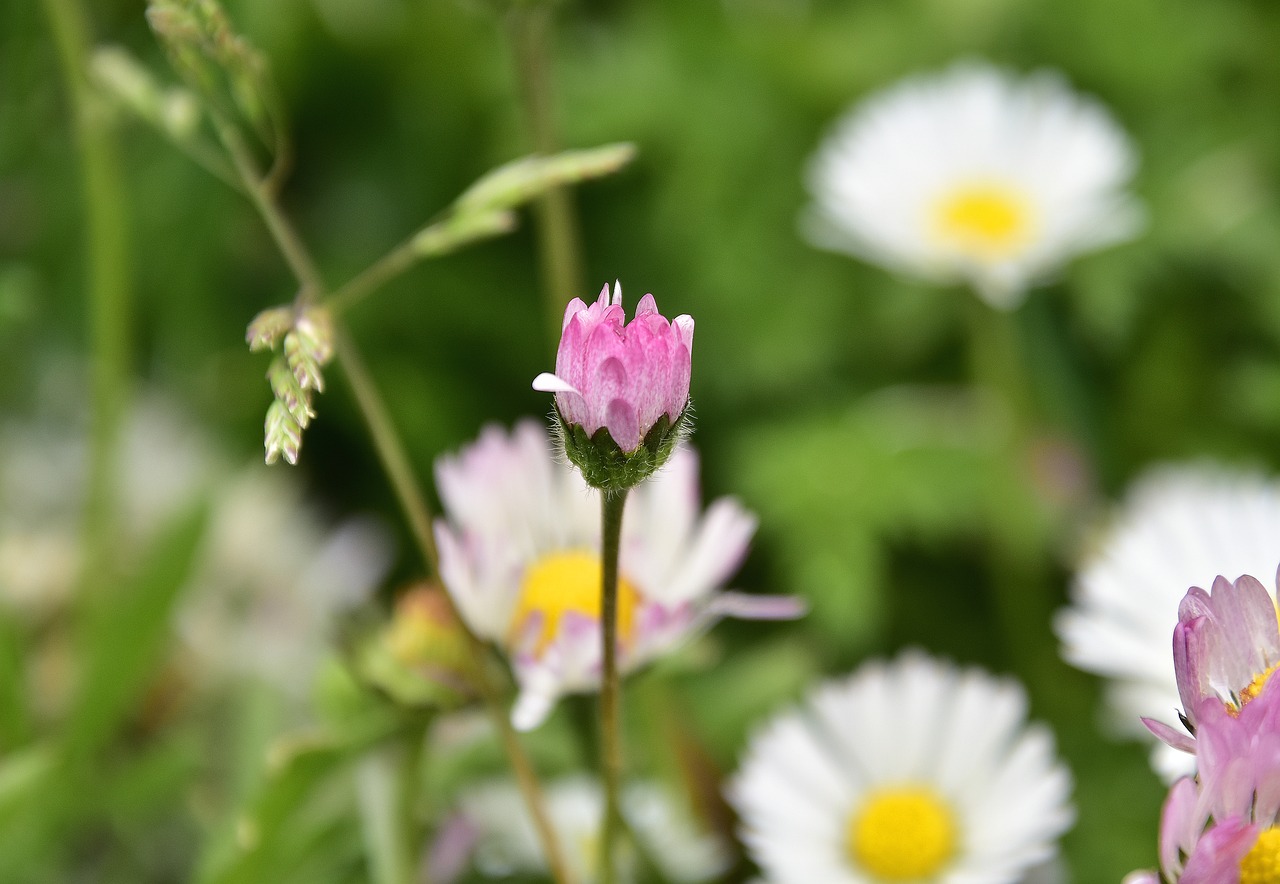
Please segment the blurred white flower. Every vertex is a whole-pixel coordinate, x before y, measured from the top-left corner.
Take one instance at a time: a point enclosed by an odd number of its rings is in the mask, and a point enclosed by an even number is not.
[[[1180,603],[1191,586],[1210,587],[1219,575],[1233,581],[1246,574],[1268,582],[1280,567],[1280,482],[1261,475],[1207,464],[1170,465],[1151,470],[1135,482],[1111,522],[1097,550],[1079,570],[1072,589],[1072,606],[1059,613],[1055,625],[1066,661],[1107,678],[1107,703],[1117,729],[1152,743],[1151,766],[1169,782],[1194,770],[1194,757],[1158,742],[1138,718],[1173,721],[1182,704],[1175,677],[1171,646]]]
[[[175,626],[199,682],[232,675],[250,675],[269,682],[295,698],[302,698],[330,644],[331,620],[336,613],[366,598],[385,573],[392,554],[386,532],[367,520],[349,520],[331,529],[305,501],[297,479],[254,462],[238,469],[197,426],[161,397],[148,395],[136,404],[123,429],[114,484],[118,500],[118,531],[125,558],[143,551],[167,523],[204,498],[209,501],[210,519],[188,584],[180,594]],[[51,417],[27,421],[7,420],[0,427],[0,603],[37,618],[64,605],[74,590],[81,566],[81,533],[88,452],[86,435],[74,420]]]
[[[807,181],[815,202],[806,219],[806,232],[816,245],[848,253],[897,271],[942,283],[966,282],[993,307],[1010,308],[1020,303],[1028,289],[1075,255],[1133,237],[1142,225],[1142,208],[1124,190],[1136,167],[1136,154],[1128,138],[1099,103],[1074,93],[1059,75],[1043,71],[1024,78],[972,60],[956,64],[941,73],[912,77],[865,99],[839,121],[812,161]]]
[[[921,884],[1008,884],[1051,873],[1057,838],[1073,823],[1070,773],[1056,757],[1052,735],[1044,726],[1025,723],[1026,698],[1021,686],[974,669],[963,670],[910,651],[894,661],[868,663],[846,679],[827,682],[811,692],[803,707],[775,717],[752,738],[727,794],[740,815],[742,840],[767,879],[778,884],[879,884],[896,880]]]
[[[437,485],[448,518],[436,522],[441,574],[463,617],[477,634],[506,648],[521,690],[511,717],[516,727],[529,730],[542,722],[562,694],[597,690],[600,678],[600,493],[587,487],[577,469],[555,460],[545,426],[526,420],[509,434],[497,426],[487,428],[473,445],[436,462]],[[794,600],[719,591],[744,557],[757,520],[735,500],[723,497],[701,512],[697,455],[680,447],[664,468],[630,494],[624,518],[619,569],[618,621],[621,671],[626,672],[658,657],[722,616],[759,617],[795,616],[802,610]]]
[[[700,832],[687,810],[661,787],[651,782],[636,782],[624,788],[621,806],[647,857],[656,863],[664,879],[674,882],[693,882],[710,880],[725,870],[730,859],[727,846],[714,836]],[[503,781],[480,784],[460,797],[461,812],[477,833],[476,864],[484,874],[503,878],[514,873],[546,872],[546,866],[536,833],[515,783]],[[577,775],[548,784],[545,794],[548,816],[561,841],[567,863],[575,880],[590,882],[596,879],[603,796],[597,779]],[[635,854],[627,854],[627,880],[635,880]]]

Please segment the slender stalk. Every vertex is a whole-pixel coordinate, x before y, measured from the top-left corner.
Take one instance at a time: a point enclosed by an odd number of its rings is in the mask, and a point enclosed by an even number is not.
[[[421,259],[414,242],[410,240],[386,254],[336,291],[327,301],[327,306],[334,315],[338,315],[353,305],[379,289],[388,282],[403,273]]]
[[[431,528],[431,512],[417,482],[408,455],[357,347],[340,324],[334,323],[335,353],[343,368],[377,452],[411,528],[411,532],[430,573],[439,576],[438,557]],[[457,611],[450,593],[444,594],[466,637],[477,687],[502,741],[533,822],[554,880],[561,884],[574,884],[549,818],[537,776],[505,712],[501,695],[487,668],[488,651]],[[263,180],[255,160],[235,129],[219,118],[214,123],[254,203],[302,288],[298,296],[301,303],[315,303],[325,296],[324,282],[302,241],[278,205],[273,190]]]
[[[1007,651],[1026,677],[1034,680],[1050,661],[1044,649],[1053,645],[1046,640],[1050,612],[1035,505],[1023,482],[1015,481],[1011,486],[993,486],[988,504],[991,530],[991,583]],[[1008,413],[1009,431],[1003,456],[1015,471],[1026,465],[1033,434],[1035,405],[1015,313],[994,310],[972,297],[970,307],[970,369],[974,384],[998,397]]]
[[[439,575],[438,557],[431,528],[430,509],[413,474],[411,463],[358,349],[340,324],[335,323],[335,351],[339,364],[343,367],[359,408],[372,436],[378,456],[398,498],[425,563],[432,573]],[[572,879],[546,809],[538,779],[506,712],[499,692],[486,665],[488,654],[483,644],[456,609],[451,594],[444,594],[466,637],[473,665],[474,680],[501,740],[532,818],[553,877],[561,884],[571,884]]]
[[[369,752],[357,763],[355,772],[356,794],[363,834],[370,867],[370,878],[373,884],[414,884],[416,878],[411,845],[415,842],[407,811],[403,794],[411,789],[417,773],[415,751],[408,745],[392,745]]]
[[[301,239],[280,208],[275,195],[275,184],[266,182],[256,160],[236,128],[215,111],[209,110],[220,139],[226,148],[250,198],[254,204],[282,254],[301,286],[298,299],[303,303],[312,303],[323,295],[325,287],[316,265]]]
[[[548,44],[552,25],[552,10],[547,3],[518,4],[510,11],[509,30],[519,75],[519,84],[527,129],[535,151],[548,156],[560,148],[555,122]],[[564,304],[583,293],[582,266],[579,228],[570,191],[563,187],[550,190],[536,200],[535,207],[541,268],[549,334],[552,348],[559,342]]]
[[[88,260],[87,281],[91,360],[91,454],[85,513],[86,554],[82,582],[101,583],[112,574],[114,469],[120,427],[127,404],[129,381],[129,317],[131,312],[124,193],[116,152],[104,118],[95,105],[86,78],[89,36],[84,11],[76,0],[43,0],[71,107],[85,207],[85,231]]]
[[[438,555],[434,539],[430,508],[420,490],[408,455],[401,442],[392,420],[358,349],[342,324],[335,322],[334,331],[335,354],[344,371],[373,441],[376,452],[408,522],[414,539],[427,566],[433,574],[438,574]]]
[[[601,881],[605,884],[615,884],[617,877],[615,846],[623,827],[620,803],[622,760],[620,717],[620,682],[617,663],[617,611],[618,577],[621,531],[627,491],[614,493],[602,492],[602,601],[601,607],[603,667],[601,693],[602,771],[605,807],[601,830]]]

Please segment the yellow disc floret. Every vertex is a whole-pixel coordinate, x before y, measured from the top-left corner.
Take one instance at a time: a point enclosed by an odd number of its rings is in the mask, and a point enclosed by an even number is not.
[[[1280,828],[1273,827],[1262,833],[1241,863],[1239,884],[1275,884],[1280,881]]]
[[[1280,669],[1280,664],[1272,666],[1255,676],[1252,682],[1240,691],[1234,702],[1226,702],[1227,712],[1233,716],[1238,716],[1245,705],[1257,698],[1273,674]]]
[[[974,184],[953,191],[937,203],[935,220],[937,236],[945,242],[981,259],[1006,257],[1025,244],[1031,232],[1031,214],[1025,201],[1016,191],[1004,186],[992,184]]]
[[[598,554],[585,551],[569,551],[548,555],[535,562],[526,572],[508,636],[512,643],[521,635],[530,615],[541,615],[541,625],[535,651],[540,654],[557,634],[562,617],[569,612],[599,620],[601,612],[602,571]],[[629,643],[634,625],[634,616],[641,596],[627,580],[620,578],[618,589],[618,641],[624,646]]]
[[[853,860],[866,872],[878,880],[889,882],[920,881],[938,873],[955,855],[958,837],[954,816],[949,806],[932,790],[925,787],[907,786],[881,790],[870,794],[850,818],[848,826],[848,850]]]

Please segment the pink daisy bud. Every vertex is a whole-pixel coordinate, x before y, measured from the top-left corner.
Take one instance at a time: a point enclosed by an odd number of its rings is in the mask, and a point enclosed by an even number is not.
[[[627,324],[621,301],[621,287],[616,282],[611,296],[607,284],[594,304],[588,305],[575,297],[566,309],[554,374],[542,373],[532,382],[535,390],[555,393],[556,410],[569,459],[581,469],[590,485],[615,491],[635,485],[666,461],[687,420],[694,322],[687,314],[670,321],[659,313],[653,296],[647,293],[638,303],[634,318]]]

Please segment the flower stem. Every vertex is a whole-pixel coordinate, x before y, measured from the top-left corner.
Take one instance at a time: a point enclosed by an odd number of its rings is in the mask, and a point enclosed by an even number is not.
[[[553,96],[548,48],[552,11],[550,3],[517,4],[510,12],[509,29],[518,71],[521,96],[527,128],[534,150],[543,155],[551,155],[559,149],[553,109]],[[560,187],[548,191],[537,199],[534,205],[537,221],[538,239],[549,335],[553,349],[559,339],[564,305],[573,297],[580,296],[583,290],[580,241],[576,216],[569,189]]]
[[[376,451],[408,521],[422,557],[430,572],[439,576],[438,556],[431,528],[430,508],[421,492],[406,451],[359,351],[340,323],[334,323],[335,355],[343,368],[365,422],[373,439]],[[446,591],[445,597],[466,638],[475,683],[500,738],[531,816],[553,878],[560,884],[572,884],[572,879],[545,807],[545,801],[536,773],[513,727],[488,667],[488,651],[457,610],[451,595]]]
[[[342,326],[334,322],[335,354],[344,370],[383,467],[409,523],[412,534],[429,572],[439,577],[439,562],[431,526],[431,511],[421,491],[405,448],[359,351]],[[489,669],[489,652],[458,612],[451,595],[446,591],[445,597],[466,638],[476,686],[499,735],[530,814],[551,873],[557,884],[574,884],[546,810],[544,797],[535,771],[507,716],[502,698]],[[255,205],[299,283],[299,301],[315,304],[326,296],[323,281],[300,237],[278,205],[274,188],[266,183],[246,145],[233,128],[221,120],[216,127]]]
[[[114,475],[120,428],[126,408],[129,389],[130,291],[125,198],[116,151],[107,129],[108,117],[94,104],[86,78],[89,37],[85,14],[77,0],[43,0],[70,104],[84,200],[92,397],[90,465],[85,510],[86,551],[81,579],[84,584],[105,584],[112,576]]]
[[[601,691],[602,775],[605,804],[600,848],[601,880],[604,884],[615,884],[617,877],[615,857],[615,844],[623,828],[620,804],[622,761],[620,718],[620,682],[617,663],[617,603],[621,531],[627,491],[602,492],[602,602],[601,607],[603,668]]]
[[[1016,313],[996,310],[971,297],[970,310],[970,369],[974,385],[997,397],[1007,412],[1009,425],[1002,456],[1014,473],[1012,482],[993,485],[987,505],[991,537],[991,582],[1006,648],[1023,677],[1034,681],[1052,661],[1044,650],[1053,646],[1047,639],[1050,609],[1045,581],[1041,520],[1033,494],[1028,490],[1030,447],[1033,443],[1035,400],[1028,378],[1028,367],[1023,355]]]
[[[298,234],[281,209],[275,197],[276,186],[266,180],[256,160],[237,129],[211,107],[209,111],[220,139],[227,150],[248,194],[266,225],[282,255],[301,286],[299,298],[303,303],[313,303],[323,295],[325,287],[316,265]]]

